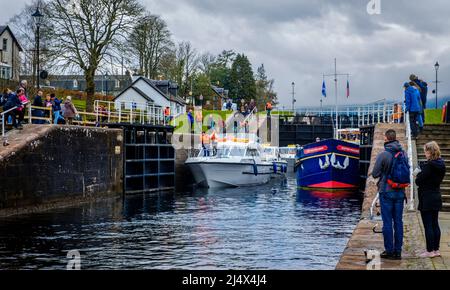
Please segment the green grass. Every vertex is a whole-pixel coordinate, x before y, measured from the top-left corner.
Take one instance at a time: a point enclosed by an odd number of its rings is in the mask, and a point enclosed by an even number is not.
[[[441,109],[429,109],[425,110],[425,123],[428,124],[442,124],[442,114],[443,110]]]
[[[86,102],[85,100],[81,100],[73,99],[72,101],[75,106],[78,109],[76,110],[82,111],[86,111]]]

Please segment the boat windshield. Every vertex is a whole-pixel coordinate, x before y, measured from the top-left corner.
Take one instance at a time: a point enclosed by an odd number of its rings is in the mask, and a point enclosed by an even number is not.
[[[280,148],[280,154],[296,155],[295,154],[297,153],[297,149],[295,148]]]
[[[234,147],[230,149],[230,156],[237,157],[244,157],[246,153],[246,149],[244,148]]]
[[[215,154],[215,157],[221,158],[225,158],[229,156],[230,150],[227,148],[220,148],[219,150],[218,148]]]

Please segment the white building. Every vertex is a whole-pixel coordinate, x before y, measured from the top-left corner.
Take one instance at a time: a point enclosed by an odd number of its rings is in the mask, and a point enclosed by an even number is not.
[[[130,86],[120,93],[113,101],[117,104],[123,103],[128,105],[135,104],[135,108],[140,109],[139,106],[143,104],[152,104],[160,107],[163,109],[169,107],[171,111],[171,116],[177,116],[186,113],[186,103],[182,98],[178,96],[178,85],[169,81],[156,81],[141,77],[137,77]],[[125,108],[129,110],[133,108]]]
[[[0,79],[5,79],[10,80],[19,81],[20,67],[20,54],[23,50],[19,43],[12,32],[9,26],[0,26]]]

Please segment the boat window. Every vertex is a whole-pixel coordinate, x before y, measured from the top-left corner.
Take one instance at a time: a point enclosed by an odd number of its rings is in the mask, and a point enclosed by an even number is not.
[[[223,158],[228,157],[229,153],[229,149],[225,148],[219,148],[221,149],[217,149],[217,151],[215,155],[215,156],[219,158]]]
[[[246,156],[249,157],[259,157],[260,155],[258,151],[259,150],[253,149],[248,149],[247,152]]]
[[[230,156],[245,156],[245,151],[247,151],[243,148],[239,148],[235,147],[233,148],[231,148],[230,152]]]

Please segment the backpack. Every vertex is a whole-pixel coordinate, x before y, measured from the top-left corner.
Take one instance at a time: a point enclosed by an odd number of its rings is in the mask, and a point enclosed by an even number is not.
[[[404,151],[396,152],[388,151],[393,154],[393,159],[390,171],[387,177],[387,182],[390,187],[394,189],[403,189],[407,188],[410,184],[410,168],[408,159]]]

